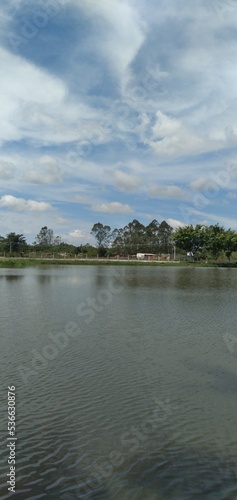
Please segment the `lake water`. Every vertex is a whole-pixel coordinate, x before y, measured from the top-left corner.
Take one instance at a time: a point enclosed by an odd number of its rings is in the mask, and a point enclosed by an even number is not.
[[[0,499],[8,498],[7,474],[9,470],[7,440],[7,387],[16,386],[16,412],[17,500],[45,498],[66,500],[81,499],[123,500],[190,499],[237,499],[237,354],[236,303],[237,269],[172,267],[88,266],[54,266],[45,268],[0,269],[1,330],[0,343],[1,396],[0,419],[1,426]]]

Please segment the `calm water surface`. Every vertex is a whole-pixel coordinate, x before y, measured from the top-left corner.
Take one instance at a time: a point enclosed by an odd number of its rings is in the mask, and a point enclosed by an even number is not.
[[[1,430],[0,499],[8,498],[6,476],[9,471],[7,445],[7,387],[15,384],[17,401],[17,500],[52,498],[64,500],[83,499],[119,500],[194,499],[237,499],[237,362],[236,299],[237,269],[151,267],[61,266],[56,268],[0,269],[1,330],[0,343],[1,397],[0,418]]]

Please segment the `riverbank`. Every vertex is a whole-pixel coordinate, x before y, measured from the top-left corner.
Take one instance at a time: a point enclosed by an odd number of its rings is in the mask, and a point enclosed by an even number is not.
[[[119,266],[123,265],[134,266],[147,266],[160,267],[158,266],[167,267],[173,266],[192,267],[237,267],[237,263],[193,263],[177,261],[145,261],[129,260],[107,259],[52,259],[30,258],[0,258],[0,268],[20,268],[40,266],[46,266],[83,265],[107,265]]]

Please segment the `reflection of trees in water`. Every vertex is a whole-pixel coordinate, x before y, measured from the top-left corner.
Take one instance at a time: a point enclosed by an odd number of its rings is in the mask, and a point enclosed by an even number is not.
[[[204,293],[210,291],[220,290],[221,288],[226,287],[227,283],[226,279],[223,280],[223,274],[220,269],[216,268],[197,268],[193,267],[191,268],[176,268],[176,272],[174,274],[174,282],[175,288],[192,292]]]
[[[2,278],[4,278],[8,281],[13,281],[20,280],[26,277],[22,275],[7,275]]]
[[[170,285],[170,282],[172,282],[172,275],[168,272],[163,273],[163,269],[155,267],[153,268],[150,267],[145,270],[144,267],[141,272],[140,266],[134,266],[131,271],[126,273],[124,277],[124,282],[127,287],[134,288],[165,288]],[[143,272],[147,270],[147,273]]]
[[[110,279],[110,277],[105,271],[104,267],[102,266],[98,266],[98,271],[96,272],[95,279],[95,286],[97,286],[99,288],[106,285],[108,286],[108,279]]]
[[[44,274],[40,274],[40,275],[35,276],[36,281],[40,284],[48,284],[52,282],[52,281],[56,281],[62,279],[62,277],[58,275],[48,274],[42,275]]]

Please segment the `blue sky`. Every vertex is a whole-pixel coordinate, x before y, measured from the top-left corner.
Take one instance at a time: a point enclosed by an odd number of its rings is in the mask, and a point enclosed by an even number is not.
[[[4,236],[11,231],[23,233],[29,242],[33,242],[41,227],[47,225],[65,241],[78,244],[94,241],[89,233],[95,221],[120,228],[135,218],[147,225],[154,217],[160,222],[165,219],[174,227],[190,223],[219,224],[237,229],[236,211],[237,197],[237,92],[236,39],[237,5],[236,0],[148,0],[52,0],[44,1],[6,0],[1,3],[0,22],[0,56],[1,60],[0,97],[0,234]]]

